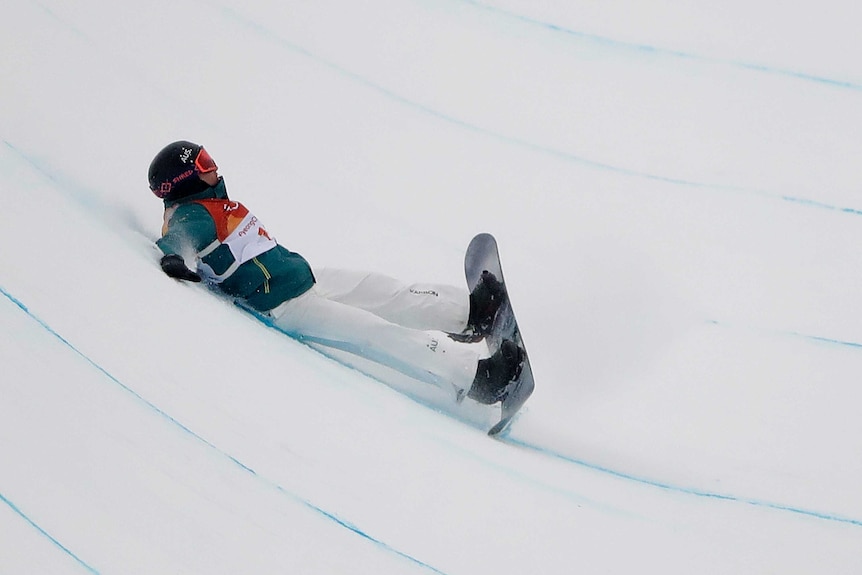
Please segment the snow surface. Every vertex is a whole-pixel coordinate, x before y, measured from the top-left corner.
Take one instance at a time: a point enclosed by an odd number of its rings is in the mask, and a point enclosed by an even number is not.
[[[4,208],[0,235],[0,573],[366,573],[381,574],[862,573],[862,249],[862,67],[862,3],[838,0],[815,3],[525,0],[211,1],[4,0],[0,9],[0,186]],[[463,248],[477,231],[494,232],[537,378],[537,391],[502,441],[284,336],[200,287],[166,279],[157,266],[161,205],[146,188],[147,163],[164,144],[180,138],[203,142],[219,163],[233,196],[250,206],[282,242],[317,265],[376,270],[407,279],[461,284]]]

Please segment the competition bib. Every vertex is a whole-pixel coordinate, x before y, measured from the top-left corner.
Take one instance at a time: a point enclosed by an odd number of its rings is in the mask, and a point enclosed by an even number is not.
[[[208,211],[215,223],[218,239],[197,254],[199,258],[203,258],[223,245],[228,247],[235,260],[224,273],[217,274],[206,263],[200,262],[201,271],[212,280],[218,283],[229,277],[244,263],[273,248],[278,244],[271,238],[258,218],[252,214],[241,203],[229,200],[215,199],[208,199],[195,201]]]

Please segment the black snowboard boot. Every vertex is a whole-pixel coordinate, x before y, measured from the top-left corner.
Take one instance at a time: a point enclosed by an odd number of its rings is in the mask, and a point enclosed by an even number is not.
[[[493,273],[484,270],[476,286],[470,294],[470,307],[467,331],[479,336],[485,336],[489,334],[493,325],[496,314],[506,297],[506,293],[502,283],[496,277]]]
[[[472,399],[480,403],[490,405],[505,399],[507,385],[519,376],[523,360],[523,352],[517,344],[510,340],[504,340],[497,352],[487,359],[483,359],[478,362],[477,372],[473,383],[467,395]]]

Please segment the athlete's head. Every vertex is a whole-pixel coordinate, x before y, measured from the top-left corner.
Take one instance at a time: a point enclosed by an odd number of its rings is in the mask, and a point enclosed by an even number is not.
[[[154,158],[149,166],[148,177],[150,189],[158,197],[163,199],[174,200],[202,191],[216,182],[218,178],[217,173],[218,167],[203,147],[188,141],[178,141],[170,144],[161,150]]]

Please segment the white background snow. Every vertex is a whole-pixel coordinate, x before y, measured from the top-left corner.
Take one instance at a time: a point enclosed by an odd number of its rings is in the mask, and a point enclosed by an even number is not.
[[[5,0],[0,7],[0,326],[0,573],[328,573],[410,574],[779,573],[862,573],[862,172],[862,4],[848,1],[607,2],[534,0],[202,1]],[[537,390],[503,440],[316,353],[197,286],[168,279],[157,265],[162,206],[146,187],[146,169],[154,153],[176,138],[202,142],[218,161],[232,196],[250,207],[282,243],[317,265],[375,270],[402,278],[462,285],[463,248],[478,231],[494,232],[537,379]]]

